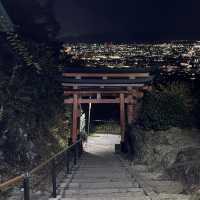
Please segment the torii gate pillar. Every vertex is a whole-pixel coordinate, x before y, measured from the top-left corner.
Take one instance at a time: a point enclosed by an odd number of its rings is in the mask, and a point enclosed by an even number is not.
[[[76,143],[77,139],[77,135],[78,121],[78,95],[76,94],[74,94],[73,99],[73,113],[72,128],[72,142],[73,144]]]
[[[124,94],[120,94],[120,120],[121,134],[121,141],[123,144],[125,137],[124,139],[125,135],[125,99]]]
[[[130,102],[127,106],[127,116],[128,124],[131,125],[134,121],[134,102],[133,97],[134,96],[130,95],[128,97],[130,101]]]

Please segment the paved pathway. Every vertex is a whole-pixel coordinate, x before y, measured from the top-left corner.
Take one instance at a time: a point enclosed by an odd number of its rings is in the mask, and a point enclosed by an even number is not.
[[[71,181],[65,189],[62,195],[61,199],[64,200],[114,200],[130,200],[134,199],[141,200],[150,200],[144,193],[143,189],[138,186],[137,181],[136,183],[123,165],[118,156],[114,154],[114,145],[120,143],[120,136],[114,135],[109,135],[97,134],[89,138],[88,142],[85,148],[85,152],[80,162],[79,168],[75,172],[73,176]]]

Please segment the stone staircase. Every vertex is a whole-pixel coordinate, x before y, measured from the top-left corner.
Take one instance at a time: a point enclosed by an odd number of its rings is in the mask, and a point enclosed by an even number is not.
[[[68,185],[66,190],[62,193],[62,200],[66,200],[70,199],[74,200],[78,199],[82,200],[87,199],[105,200],[110,199],[117,199],[115,200],[121,199],[125,200],[132,199],[136,196],[138,200],[148,200],[148,197],[144,194],[143,189],[139,188],[138,184],[132,180],[129,174],[127,174],[124,168],[116,157],[111,155],[106,157],[98,157],[91,155],[87,154],[83,156],[79,169],[75,172],[71,181]]]
[[[80,160],[78,165],[67,178],[64,179],[59,186],[59,193],[58,200],[187,200],[190,198],[188,196],[179,194],[171,194],[163,192],[159,193],[156,192],[154,187],[150,187],[146,181],[147,180],[152,181],[158,175],[151,174],[146,170],[145,166],[132,166],[125,160],[119,156],[114,153],[114,144],[119,143],[120,137],[115,135],[104,135],[100,134],[90,138],[86,147],[84,148],[85,152]],[[156,179],[159,185],[158,179]],[[144,177],[146,176],[150,178]],[[165,183],[169,183],[169,181]]]
[[[86,151],[80,160],[79,165],[68,178],[61,183],[60,188],[60,200],[103,200],[128,200],[132,199],[143,200],[149,200],[148,196],[146,196],[142,188],[139,188],[138,184],[131,176],[127,171],[119,159],[114,153],[114,144],[119,142],[119,136],[110,136],[98,135],[98,138],[90,138],[87,145],[85,149]]]

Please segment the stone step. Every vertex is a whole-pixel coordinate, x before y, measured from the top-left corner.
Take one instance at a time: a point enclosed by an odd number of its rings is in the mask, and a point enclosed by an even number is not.
[[[105,162],[118,161],[115,159],[115,155],[113,154],[109,154],[109,156],[103,156],[105,157],[95,155],[90,157],[91,156],[85,156],[84,158],[84,156],[79,160],[84,161],[95,160],[96,161],[101,160],[99,161],[105,160]],[[108,158],[111,160],[106,160]]]
[[[122,169],[124,172],[124,168],[123,167],[107,166],[107,167],[105,166],[91,167],[91,165],[89,166],[84,166],[80,165],[78,170],[81,171],[87,171],[85,172],[90,171],[107,171],[112,172],[112,171],[116,172],[120,172]]]
[[[118,188],[120,189],[125,188],[123,189],[135,187],[136,188],[139,186],[136,184],[133,185],[132,183],[128,182],[104,182],[88,183],[78,183],[72,182],[74,183],[70,183],[68,186],[69,189],[102,189],[106,188],[109,189],[113,188],[117,189]]]
[[[87,177],[85,176],[92,177],[97,177],[101,176],[99,177],[104,176],[108,177],[111,176],[116,176],[116,178],[120,176],[120,177],[124,177],[122,176],[126,177],[127,175],[128,174],[124,171],[118,172],[114,172],[110,171],[110,172],[101,171],[97,171],[94,173],[90,172],[84,173],[80,171],[79,171],[75,172],[75,174],[76,178],[78,176]]]
[[[92,171],[93,170],[89,171],[90,170],[86,171],[76,170],[72,171],[75,172],[77,174],[87,175],[88,173],[88,175],[93,174],[98,174],[96,173],[103,174],[120,174],[124,175],[129,174],[125,169],[122,169],[122,170],[118,172],[119,171],[109,170],[105,171],[100,169],[98,172],[98,170]]]
[[[64,193],[66,195],[72,195],[77,194],[82,195],[95,194],[99,194],[118,193],[135,192],[135,193],[139,192],[143,192],[143,189],[139,188],[124,188],[120,189],[120,188],[115,189],[117,188],[109,189],[105,188],[105,189],[78,189],[79,190],[71,189],[65,190]]]
[[[110,170],[114,169],[115,170],[123,169],[123,166],[120,166],[119,163],[114,165],[108,164],[101,164],[97,165],[95,164],[91,164],[85,165],[79,164],[81,170],[91,169],[92,170],[99,169]]]
[[[105,178],[101,178],[91,177],[86,179],[82,178],[78,178],[74,177],[71,182],[74,183],[72,182],[81,183],[94,183],[99,182],[97,183],[106,182],[111,182],[109,183],[116,182],[120,182],[125,183],[129,182],[129,179],[127,177],[119,178],[114,178],[116,177],[112,178],[107,177]],[[65,182],[69,180],[64,180],[61,182]]]
[[[83,170],[84,172],[84,170],[89,171],[87,170],[92,170],[94,171],[100,169],[98,170],[104,171],[102,170],[107,171],[114,171],[112,170],[117,171],[124,170],[124,167],[120,166],[116,166],[117,164],[113,166],[111,165],[97,165],[99,166],[91,165],[86,165],[88,166],[84,165],[79,165],[79,170]]]
[[[102,174],[91,174],[87,175],[81,174],[77,174],[73,177],[79,179],[95,178],[100,179],[104,178],[105,180],[105,178],[109,179],[116,178],[120,179],[128,177],[126,178],[130,178],[131,177],[125,174],[116,174],[118,173],[114,174],[109,173],[111,174],[100,173]]]
[[[106,174],[104,175],[111,174],[118,174],[127,176],[126,175],[128,174],[124,169],[120,170],[115,170],[111,171],[109,170],[105,170],[99,169],[101,170],[82,170],[74,171],[74,174],[79,175],[81,174],[85,176],[87,175],[96,174]]]
[[[149,198],[145,195],[143,191],[141,192],[123,192],[117,193],[119,192],[111,193],[107,193],[101,194],[103,193],[97,194],[92,193],[88,194],[72,194],[64,195],[63,194],[62,199],[94,199],[92,200],[101,199],[113,199],[124,198],[128,198],[132,200],[135,199],[140,200],[144,199],[145,200],[149,200]]]
[[[113,166],[109,167],[101,167],[95,168],[80,166],[78,170],[80,172],[94,172],[98,171],[97,172],[99,171],[104,172],[102,171],[107,172],[107,171],[110,172],[114,172],[118,173],[119,172],[124,171],[124,168],[120,167],[111,167]]]
[[[98,168],[98,165],[100,169],[101,165],[103,167],[109,167],[114,166],[112,167],[117,166],[119,165],[120,167],[119,162],[115,162],[114,161],[112,162],[95,161],[91,162],[93,161],[88,161],[84,163],[83,162],[79,162],[80,165],[83,166],[97,166]]]
[[[87,157],[83,157],[79,160],[82,161],[86,161],[86,162],[94,160],[97,161],[101,161],[105,160],[105,162],[110,162],[115,161],[113,162],[119,161],[115,159],[115,155],[114,154],[110,154],[109,156],[100,157],[96,155],[91,157],[85,156]],[[108,159],[110,160],[107,160]]]
[[[109,200],[111,199],[115,200],[122,199],[131,200],[135,199],[136,200],[149,200],[151,199],[142,192],[132,193],[134,192],[127,192],[125,193],[121,193],[99,194],[92,194],[78,195],[80,194],[74,195],[70,195],[61,197],[62,200],[71,200],[75,199],[84,200],[88,199],[93,200]]]
[[[104,195],[101,197],[80,197],[76,198],[78,197],[61,198],[60,200],[133,200],[133,198],[136,200],[150,200],[150,198],[146,196],[141,196],[136,198],[129,196],[131,197],[125,197],[127,196],[123,197],[124,196],[120,197],[105,197]]]

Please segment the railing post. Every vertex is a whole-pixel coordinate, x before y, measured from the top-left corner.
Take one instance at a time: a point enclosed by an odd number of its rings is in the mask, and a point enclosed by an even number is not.
[[[83,150],[83,141],[82,139],[80,144],[81,146],[80,145],[81,154],[82,156]]]
[[[74,165],[77,165],[77,143],[74,147]]]
[[[79,159],[81,157],[83,149],[82,140],[80,140],[78,146],[78,148],[79,152],[78,150],[79,154]]]
[[[78,150],[78,158],[80,158],[81,154],[81,142],[79,140],[77,147],[78,145],[77,150],[78,148],[77,152]]]
[[[70,172],[70,154],[67,150],[66,152],[66,173],[69,174]]]
[[[23,184],[24,190],[24,200],[30,200],[30,179],[29,174],[28,172],[25,176]]]
[[[57,190],[56,175],[56,162],[54,158],[52,161],[52,186],[53,192],[52,193],[52,197],[55,198],[57,197]]]

